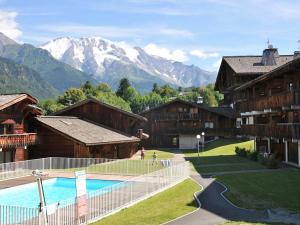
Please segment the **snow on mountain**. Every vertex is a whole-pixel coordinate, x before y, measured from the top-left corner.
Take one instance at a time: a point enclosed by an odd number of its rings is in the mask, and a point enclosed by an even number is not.
[[[53,40],[39,47],[49,51],[52,56],[57,59],[72,66],[73,67],[86,73],[91,74],[98,80],[107,82],[111,84],[117,81],[122,76],[128,77],[132,83],[144,82],[143,88],[147,84],[151,87],[154,81],[160,84],[168,83],[177,86],[185,87],[203,85],[212,82],[215,78],[215,74],[201,69],[193,65],[189,66],[182,63],[173,61],[160,57],[148,54],[141,48],[137,47],[133,47],[124,42],[114,42],[99,37],[83,38],[78,39],[67,37],[61,37]]]

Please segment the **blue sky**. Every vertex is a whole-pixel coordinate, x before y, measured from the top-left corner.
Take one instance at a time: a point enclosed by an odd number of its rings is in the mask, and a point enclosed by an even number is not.
[[[222,55],[239,55],[260,54],[265,47],[268,39],[273,45],[279,49],[280,54],[289,54],[299,49],[300,44],[296,41],[300,40],[300,1],[294,0],[181,0],[51,0],[47,1],[41,0],[0,0],[0,31],[20,42],[27,42],[38,46],[54,38],[63,36],[80,37],[98,36],[115,41],[124,41],[131,45],[145,48],[149,53],[196,65],[211,71],[217,70]]]

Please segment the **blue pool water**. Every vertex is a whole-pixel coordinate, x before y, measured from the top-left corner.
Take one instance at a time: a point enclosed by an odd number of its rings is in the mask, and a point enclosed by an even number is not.
[[[0,205],[7,205],[27,207],[33,208],[38,207],[40,201],[37,187],[37,183],[32,183],[5,189],[0,190]],[[56,178],[43,181],[44,193],[45,193],[46,205],[49,205],[60,202],[64,200],[71,199],[76,196],[76,192],[75,179],[71,178]],[[109,180],[87,179],[86,184],[87,192],[91,192],[120,183],[121,185],[121,181]]]

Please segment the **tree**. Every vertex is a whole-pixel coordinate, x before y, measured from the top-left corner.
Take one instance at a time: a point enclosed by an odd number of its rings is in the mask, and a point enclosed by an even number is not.
[[[120,97],[115,94],[116,93],[110,92],[99,92],[98,94],[97,92],[96,99],[97,99],[105,103],[116,107],[127,111],[131,112],[131,109],[129,103],[124,100]]]
[[[81,89],[75,88],[70,88],[61,96],[59,96],[57,102],[61,104],[66,106],[71,105],[82,100],[86,99],[86,95],[85,94]]]
[[[158,93],[159,89],[157,83],[154,83],[153,85],[152,92]]]
[[[109,84],[102,82],[104,83],[100,83],[97,87],[96,90],[102,92],[112,92],[112,89]]]
[[[92,85],[90,81],[86,81],[83,85],[81,85],[80,89],[81,87],[81,89],[87,97],[93,97],[95,95],[95,91],[96,91],[94,86]]]
[[[137,98],[137,97],[139,94],[134,87],[131,86],[129,87],[125,90],[122,98],[126,101],[130,103],[136,98]]]
[[[120,81],[120,82],[117,92],[116,91],[117,96],[122,97],[123,99],[125,91],[131,86],[128,79],[126,78],[122,78]]]
[[[65,107],[64,106],[64,105],[58,103],[54,100],[50,99],[50,100],[41,101],[39,104],[39,108],[40,107],[43,109],[44,113],[44,114],[48,115],[57,111]]]
[[[159,88],[159,93],[161,97],[168,97],[168,98],[172,97],[176,97],[178,93],[177,92],[175,89],[168,85],[165,85]]]

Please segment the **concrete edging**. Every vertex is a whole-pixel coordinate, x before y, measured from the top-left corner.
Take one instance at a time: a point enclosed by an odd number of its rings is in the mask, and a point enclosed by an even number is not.
[[[191,179],[195,182],[200,186],[201,190],[198,191],[193,194],[194,197],[196,201],[198,206],[197,209],[194,210],[186,214],[180,216],[174,219],[173,219],[159,225],[164,225],[177,220],[189,215],[193,213],[194,213],[200,209],[201,209],[201,203],[197,196],[200,193],[204,190],[204,187],[200,184],[194,179],[192,177],[188,177]]]

